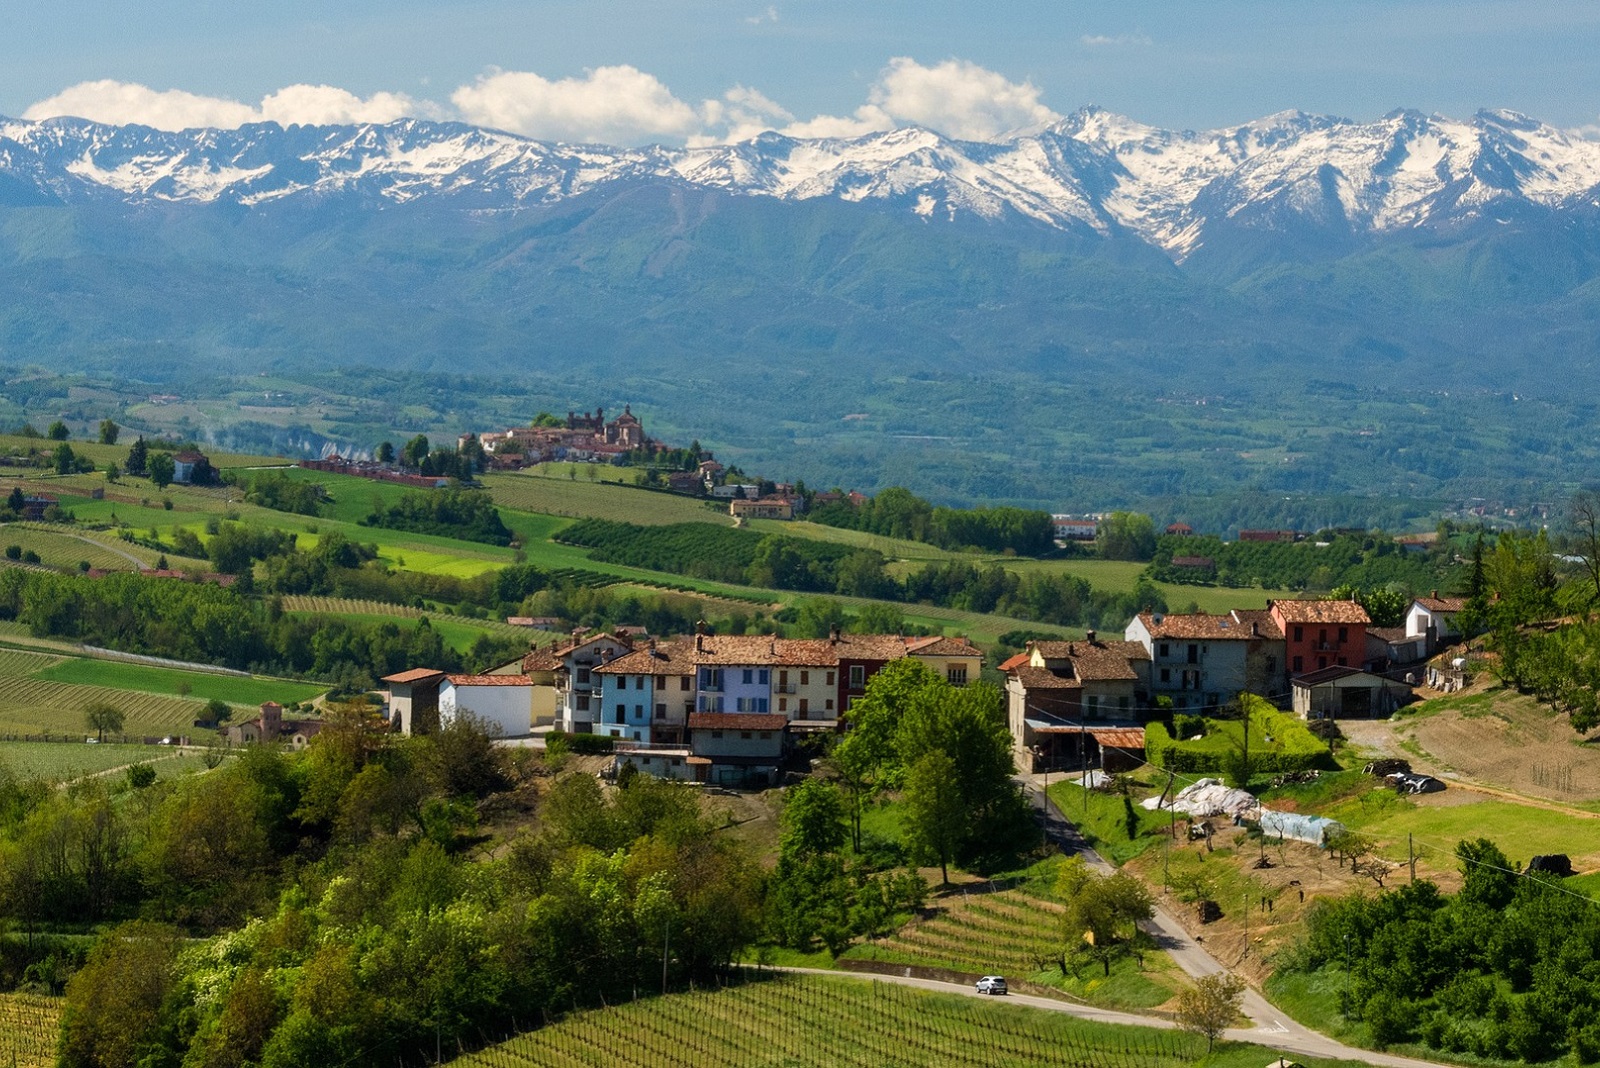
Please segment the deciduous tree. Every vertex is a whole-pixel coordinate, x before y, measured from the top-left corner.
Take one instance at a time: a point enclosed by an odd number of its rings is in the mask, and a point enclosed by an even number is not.
[[[1243,980],[1231,973],[1219,973],[1198,978],[1192,988],[1181,992],[1178,997],[1177,1020],[1180,1028],[1205,1036],[1208,1044],[1208,1053],[1212,1051],[1215,1041],[1239,1015],[1239,1009],[1246,986]]]

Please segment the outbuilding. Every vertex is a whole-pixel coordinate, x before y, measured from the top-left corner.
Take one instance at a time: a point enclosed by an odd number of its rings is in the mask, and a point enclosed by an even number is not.
[[[1332,666],[1320,670],[1296,676],[1291,681],[1293,711],[1303,719],[1370,718],[1392,714],[1410,695],[1409,688],[1358,668],[1347,666]]]

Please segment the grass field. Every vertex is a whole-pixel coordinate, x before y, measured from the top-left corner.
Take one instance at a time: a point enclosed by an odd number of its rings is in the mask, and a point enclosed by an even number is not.
[[[56,1063],[55,1053],[61,1014],[61,999],[18,993],[0,994],[0,1065],[9,1068],[52,1068]]]
[[[242,706],[254,706],[270,700],[285,704],[310,700],[327,688],[310,683],[189,671],[102,659],[78,658],[61,658],[54,664],[42,666],[30,674],[34,679],[180,697],[187,696],[200,701],[215,699]],[[9,676],[4,654],[0,654],[0,679]]]
[[[1205,1054],[1205,1040],[1173,1031],[1099,1024],[990,999],[921,991],[883,982],[830,977],[796,976],[759,980],[721,990],[669,995],[572,1015],[562,1021],[450,1063],[475,1068],[634,1066],[638,1068],[772,1068],[821,1065],[840,1068],[1023,1068],[1027,1066],[1093,1066],[1097,1068],[1176,1068],[1197,1063]],[[1257,1046],[1223,1043],[1205,1063],[1220,1068],[1258,1068],[1271,1054]],[[1301,1060],[1308,1066],[1327,1065],[1327,1061]]]
[[[97,542],[82,540],[67,533],[43,525],[16,523],[0,527],[0,546],[18,545],[24,551],[31,550],[38,554],[43,564],[73,569],[82,561],[87,561],[91,567],[107,570],[134,570],[133,562]]]

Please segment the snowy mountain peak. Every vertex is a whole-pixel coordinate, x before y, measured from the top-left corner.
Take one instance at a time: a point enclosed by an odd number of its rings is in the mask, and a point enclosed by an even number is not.
[[[931,221],[971,217],[994,221],[1020,220],[1064,230],[1133,234],[1182,260],[1226,228],[1323,227],[1348,235],[1442,226],[1479,217],[1491,204],[1516,201],[1554,211],[1590,209],[1600,186],[1600,145],[1507,109],[1486,109],[1464,121],[1403,108],[1368,123],[1289,110],[1234,126],[1199,132],[1162,130],[1095,105],[989,144],[953,140],[927,128],[911,126],[849,138],[799,139],[769,132],[733,145],[633,150],[542,142],[464,124],[405,119],[386,124],[282,127],[275,123],[171,132],[62,118],[35,122],[0,118],[0,204],[80,201],[269,204],[309,197],[387,203],[432,201],[470,209],[516,209],[558,201],[623,180],[651,180],[793,201],[829,198],[864,203]]]

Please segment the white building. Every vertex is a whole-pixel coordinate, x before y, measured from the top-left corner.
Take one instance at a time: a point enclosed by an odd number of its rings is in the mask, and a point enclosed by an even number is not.
[[[531,732],[533,719],[532,680],[528,675],[448,675],[439,690],[439,718],[441,727],[449,727],[461,714],[470,712],[492,732],[502,737],[528,736]]]

